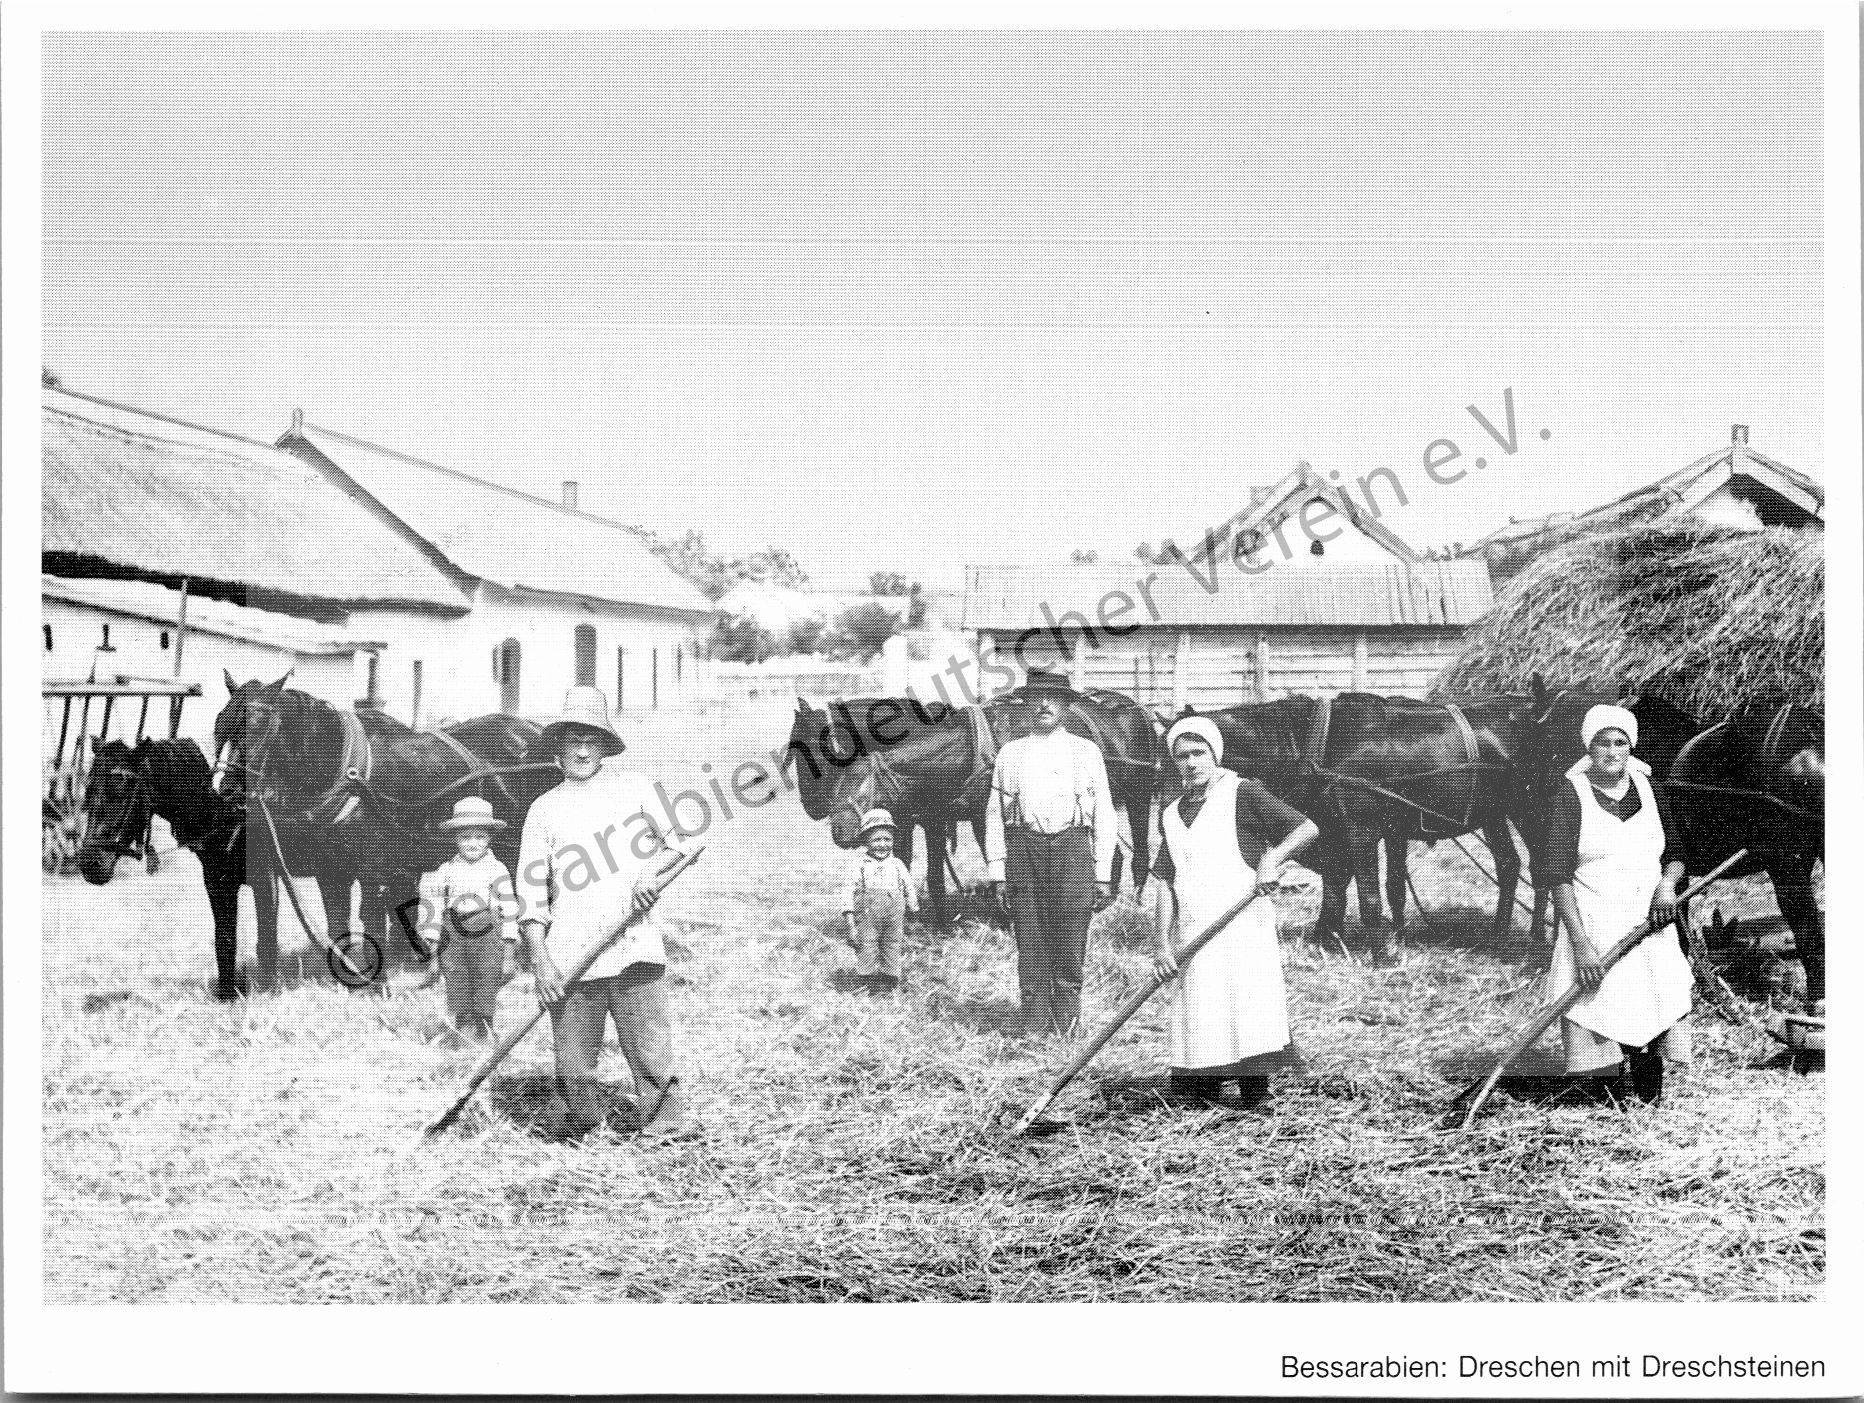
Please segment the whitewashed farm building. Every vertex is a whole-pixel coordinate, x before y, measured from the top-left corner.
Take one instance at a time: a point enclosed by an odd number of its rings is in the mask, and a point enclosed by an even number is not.
[[[575,483],[565,482],[563,501],[550,501],[313,424],[298,415],[278,446],[319,469],[351,496],[405,533],[468,600],[468,610],[439,628],[415,627],[398,611],[358,610],[351,627],[388,639],[389,651],[376,683],[385,709],[410,724],[427,725],[497,711],[540,718],[554,714],[572,683],[600,687],[619,714],[695,704],[707,695],[705,647],[715,616],[714,606],[694,585],[653,554],[638,531],[577,508]]]
[[[1483,561],[1426,561],[1331,480],[1303,464],[1175,561],[1156,565],[968,566],[963,625],[975,632],[985,679],[1038,666],[1059,668],[1081,687],[1106,687],[1128,694],[1149,707],[1208,709],[1283,696],[1361,690],[1423,698],[1437,672],[1456,654],[1462,634],[1493,602]]]
[[[42,678],[54,680],[178,678],[200,684],[203,698],[184,707],[183,733],[208,743],[213,714],[224,698],[222,667],[240,681],[293,673],[293,684],[338,706],[373,705],[418,728],[499,710],[543,719],[555,712],[573,680],[600,686],[621,714],[685,705],[703,697],[708,673],[701,655],[714,613],[705,596],[651,553],[638,532],[581,511],[303,425],[273,446],[54,387],[42,389]]]
[[[436,630],[467,611],[471,600],[414,543],[297,458],[265,445],[48,387],[42,391],[42,527],[41,676],[47,682],[180,680],[201,686],[201,698],[183,704],[180,732],[211,750],[211,719],[224,700],[223,669],[241,681],[293,673],[293,684],[341,707],[364,695],[370,662],[385,647],[384,634],[356,626],[355,612],[399,619],[404,630]],[[134,736],[139,718],[124,707],[113,714],[110,735]]]

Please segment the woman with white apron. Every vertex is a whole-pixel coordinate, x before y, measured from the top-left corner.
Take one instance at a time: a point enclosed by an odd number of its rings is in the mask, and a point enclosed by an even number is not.
[[[1169,1018],[1168,1058],[1174,1091],[1197,1100],[1217,1100],[1225,1081],[1237,1080],[1244,1103],[1257,1106],[1268,1096],[1268,1073],[1294,1062],[1272,896],[1268,895],[1288,857],[1314,840],[1318,826],[1258,785],[1220,767],[1224,743],[1216,724],[1206,717],[1185,717],[1170,728],[1166,743],[1184,783],[1184,795],[1161,815],[1164,842],[1153,872],[1161,879],[1155,911],[1155,968],[1163,975],[1178,969],[1171,938],[1175,914],[1182,939],[1195,936],[1255,887],[1265,892],[1180,970]]]
[[[1568,1074],[1615,1077],[1606,1092],[1617,1103],[1627,1080],[1631,1094],[1650,1104],[1661,1100],[1665,1063],[1689,1061],[1688,1031],[1683,1022],[1692,1008],[1693,975],[1672,924],[1684,871],[1665,797],[1649,778],[1649,766],[1632,755],[1638,739],[1638,721],[1627,708],[1597,705],[1586,713],[1581,734],[1589,754],[1569,770],[1550,813],[1545,875],[1562,930],[1552,956],[1546,989],[1551,1000],[1577,984],[1592,991],[1569,1011],[1560,1025]],[[1602,954],[1649,917],[1654,932],[1607,971],[1598,964]]]

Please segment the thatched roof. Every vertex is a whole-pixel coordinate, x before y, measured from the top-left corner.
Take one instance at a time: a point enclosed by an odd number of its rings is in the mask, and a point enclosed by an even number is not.
[[[211,582],[240,589],[249,602],[270,598],[352,607],[368,604],[408,605],[458,613],[468,608],[468,598],[421,548],[372,507],[349,498],[316,469],[276,449],[47,389],[42,395],[42,553],[48,568],[61,575],[86,574]]]
[[[1468,632],[1462,653],[1440,676],[1432,691],[1438,697],[1526,690],[1537,672],[1551,685],[1611,689],[1627,682],[1704,717],[1786,702],[1824,707],[1824,533],[1781,528],[1743,532],[1672,521],[1580,537],[1541,557],[1507,586],[1491,611]]]
[[[541,591],[693,615],[712,615],[715,605],[653,552],[641,533],[622,524],[300,420],[278,445],[368,495],[461,571],[509,589]]]

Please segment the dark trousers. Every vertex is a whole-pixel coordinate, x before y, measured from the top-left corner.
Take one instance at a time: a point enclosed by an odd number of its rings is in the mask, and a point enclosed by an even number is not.
[[[1025,1032],[1068,1030],[1078,1023],[1088,927],[1093,914],[1094,862],[1092,835],[1086,828],[1078,828],[1047,836],[1012,828],[1005,835],[1005,888],[1018,949],[1019,984]]]
[[[674,1083],[672,1018],[663,981],[664,965],[635,963],[616,976],[580,981],[568,987],[564,1000],[550,1010],[554,1038],[557,1093],[563,1105],[563,1129],[568,1133],[580,1133],[601,1123],[606,1109],[597,1079],[597,1066],[606,1025],[612,1016],[619,1044],[634,1078],[636,1095],[643,1113],[654,1115],[668,1098]]]
[[[468,1034],[483,1035],[491,1031],[496,1017],[498,996],[504,982],[505,942],[497,932],[469,936],[456,931],[449,935],[440,955],[449,1012],[455,1027]]]

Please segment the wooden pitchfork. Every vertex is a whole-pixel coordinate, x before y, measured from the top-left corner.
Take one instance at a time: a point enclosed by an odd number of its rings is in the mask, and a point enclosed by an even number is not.
[[[1265,891],[1254,885],[1249,892],[1188,942],[1174,952],[1177,968],[1170,974],[1162,975],[1155,969],[1149,979],[1123,1002],[1113,1017],[1084,1044],[1043,1094],[1022,1117],[1010,1133],[1013,1137],[1025,1134],[1060,1093],[1089,1063],[1115,1034],[1161,987],[1178,977],[1192,957],[1227,927]]]
[[[545,1010],[540,1005],[525,1022],[504,1036],[475,1071],[462,1092],[442,1114],[422,1128],[425,1136],[435,1135],[453,1123],[477,1091],[505,1058],[543,1017]],[[566,987],[580,980],[600,957],[620,941],[647,913],[635,911],[624,922],[577,960],[563,980]],[[685,853],[660,876],[654,888],[658,892],[663,891],[700,857],[704,850],[702,845]]]
[[[1575,1004],[1591,993],[1576,983],[1558,998],[1546,1005],[1514,1038],[1485,1078],[1460,1092],[1453,1104],[1477,1088],[1462,1122],[1462,1130],[1469,1130],[1479,1110],[1492,1092],[1509,1064],[1535,1044],[1546,1030]],[[1599,961],[1601,967],[1609,969],[1655,931],[1652,922],[1647,919],[1611,947]],[[1747,849],[1741,849],[1679,894],[1676,904],[1680,908],[1747,856]]]

